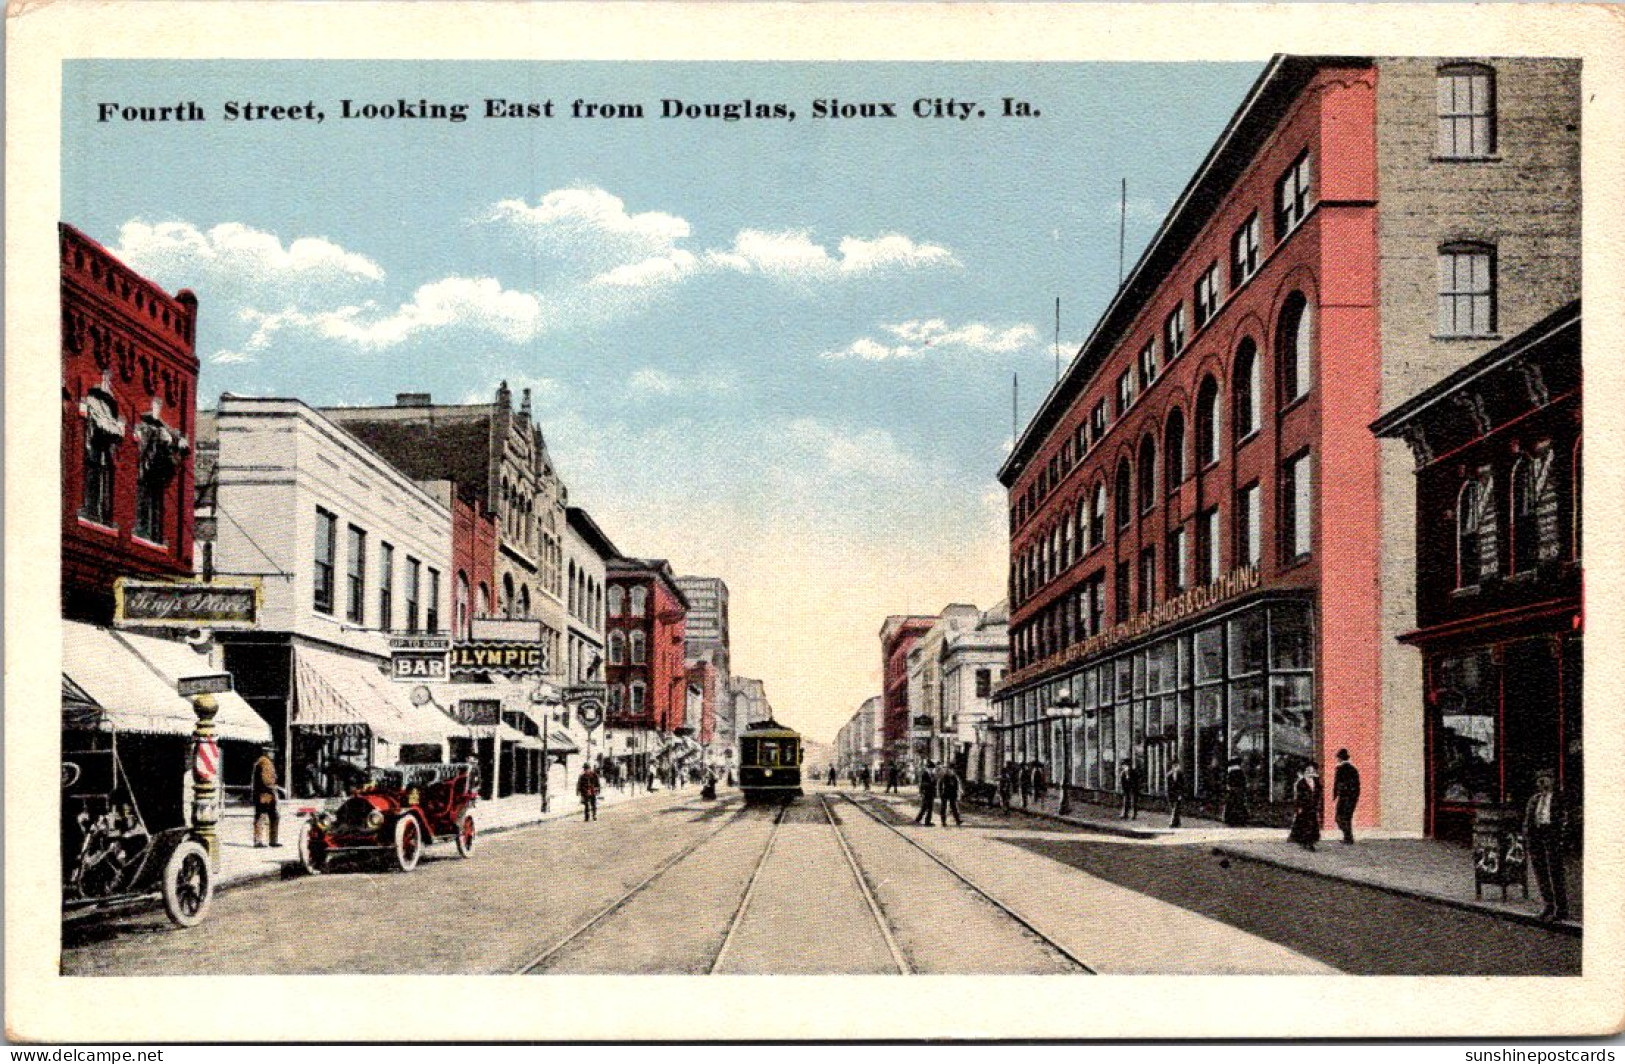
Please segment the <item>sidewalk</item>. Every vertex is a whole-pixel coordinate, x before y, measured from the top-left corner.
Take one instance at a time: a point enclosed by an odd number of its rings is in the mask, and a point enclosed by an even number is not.
[[[299,811],[322,806],[324,799],[295,799],[280,802],[280,847],[253,847],[253,814],[248,805],[227,805],[219,823],[220,860],[216,880],[217,890],[255,880],[292,875],[298,864],[297,838],[305,819]],[[498,799],[479,801],[475,807],[478,833],[487,835],[539,823],[581,816],[581,804],[575,794],[552,794],[549,813],[541,814],[538,794],[520,794]],[[600,810],[644,798],[673,794],[665,788],[652,793],[640,787],[623,792],[612,786],[600,794]],[[698,785],[676,791],[698,793]]]
[[[1543,903],[1531,869],[1529,901],[1518,887],[1509,888],[1507,901],[1501,901],[1499,888],[1485,888],[1483,898],[1476,897],[1469,847],[1384,829],[1362,829],[1354,846],[1342,846],[1334,829],[1312,852],[1286,840],[1286,829],[1278,827],[1231,828],[1211,819],[1183,816],[1180,829],[1169,829],[1167,812],[1142,810],[1137,820],[1122,820],[1119,807],[1074,801],[1067,816],[1060,816],[1058,794],[1053,792],[1042,801],[1033,800],[1025,811],[1017,798],[1012,808],[1011,823],[1014,827],[1023,814],[1068,823],[1097,833],[1163,844],[1208,844],[1216,856],[1265,864],[1306,875],[1353,883],[1401,896],[1491,915],[1514,922],[1541,926],[1579,937],[1582,924],[1582,862],[1573,856],[1565,863],[1571,920],[1560,924],[1538,920]],[[996,807],[966,805],[970,808],[999,817]],[[896,796],[917,804],[914,792]]]

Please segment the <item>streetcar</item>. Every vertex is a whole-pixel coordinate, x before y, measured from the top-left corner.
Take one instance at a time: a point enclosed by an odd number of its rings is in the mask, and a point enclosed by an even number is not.
[[[770,719],[749,725],[740,737],[740,786],[747,801],[755,801],[791,798],[801,796],[801,764],[804,753],[801,736],[797,732]]]

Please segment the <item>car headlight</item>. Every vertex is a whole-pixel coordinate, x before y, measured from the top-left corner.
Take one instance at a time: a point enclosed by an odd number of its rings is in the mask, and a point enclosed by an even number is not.
[[[366,824],[369,829],[375,830],[379,828],[383,825],[385,819],[384,815],[381,811],[374,809],[367,815]]]
[[[333,814],[329,811],[323,811],[316,814],[313,819],[316,827],[324,832],[330,829],[334,821]]]

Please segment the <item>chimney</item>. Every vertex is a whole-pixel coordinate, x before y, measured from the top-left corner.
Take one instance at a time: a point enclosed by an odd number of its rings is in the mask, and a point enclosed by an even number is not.
[[[425,408],[431,406],[431,393],[421,392],[404,392],[396,394],[396,406],[402,408]]]

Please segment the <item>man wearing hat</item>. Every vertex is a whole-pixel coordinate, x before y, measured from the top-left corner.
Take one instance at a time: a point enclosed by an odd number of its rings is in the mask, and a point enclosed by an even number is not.
[[[252,796],[254,808],[253,836],[255,848],[265,846],[267,833],[270,847],[279,847],[279,822],[277,774],[273,758],[275,747],[271,744],[265,744],[252,772]]]
[[[1567,811],[1562,798],[1555,790],[1556,774],[1552,769],[1541,769],[1536,776],[1536,791],[1527,802],[1524,825],[1528,851],[1544,901],[1541,919],[1568,920],[1568,912],[1563,852],[1563,834]]]
[[[1336,754],[1336,764],[1333,783],[1334,811],[1335,822],[1341,831],[1343,844],[1353,844],[1355,840],[1353,832],[1353,817],[1361,792],[1359,770],[1351,763],[1348,749],[1339,749]]]

